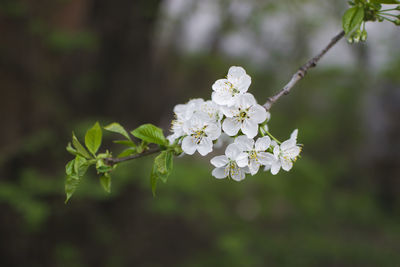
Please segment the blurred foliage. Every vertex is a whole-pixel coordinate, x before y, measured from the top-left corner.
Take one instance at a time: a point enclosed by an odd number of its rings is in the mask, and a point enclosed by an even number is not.
[[[156,199],[151,195],[150,176],[152,157],[124,163],[114,172],[112,194],[104,194],[94,170],[90,170],[68,206],[63,203],[64,164],[70,157],[64,149],[73,129],[78,137],[98,119],[104,125],[117,120],[132,130],[145,121],[160,125],[167,129],[174,105],[196,97],[209,98],[213,81],[224,75],[230,65],[243,65],[253,78],[251,90],[260,102],[282,86],[307,55],[306,47],[301,46],[285,55],[272,56],[266,68],[260,68],[243,59],[227,58],[215,51],[183,56],[171,48],[163,59],[153,59],[152,33],[159,6],[159,1],[122,1],[118,6],[105,0],[92,1],[53,1],[42,1],[36,6],[28,1],[6,1],[0,5],[0,21],[4,34],[0,52],[0,98],[6,100],[0,108],[4,130],[1,134],[0,171],[0,266],[291,266],[397,266],[400,262],[400,232],[399,133],[398,124],[400,56],[394,51],[390,62],[375,73],[365,67],[362,54],[354,66],[315,68],[291,93],[273,107],[270,128],[277,137],[286,140],[285,134],[299,127],[299,141],[305,145],[302,155],[291,172],[273,176],[263,172],[240,183],[212,178],[210,160],[194,156],[175,158],[173,171],[167,184],[159,183]],[[104,144],[118,150],[119,146],[110,142],[110,134],[104,134]],[[148,101],[149,93],[152,97],[151,106]]]

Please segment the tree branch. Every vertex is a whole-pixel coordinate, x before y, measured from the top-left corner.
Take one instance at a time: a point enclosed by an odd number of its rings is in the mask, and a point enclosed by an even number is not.
[[[340,40],[345,36],[345,33],[346,32],[342,31],[334,37],[330,42],[321,52],[311,59],[306,63],[294,74],[289,82],[281,90],[275,95],[271,97],[269,97],[267,101],[263,106],[267,111],[269,111],[272,105],[281,97],[290,93],[291,89],[295,86],[295,84],[303,78],[306,74],[309,69],[315,67],[321,58]]]
[[[117,158],[107,158],[104,160],[107,165],[112,166],[119,163],[126,161],[135,159],[154,154],[161,151],[160,148],[154,148],[147,150],[139,154],[136,154],[125,157]]]
[[[290,90],[294,87],[294,85],[304,77],[309,69],[315,67],[319,61],[337,42],[343,38],[345,34],[344,31],[342,31],[334,37],[330,42],[321,52],[311,59],[298,70],[293,76],[289,83],[285,85],[285,87],[275,95],[268,98],[267,102],[262,106],[268,111],[271,107],[281,96],[289,94]],[[160,148],[152,148],[141,153],[132,155],[126,157],[118,158],[106,158],[105,161],[106,164],[112,166],[119,163],[126,161],[135,159],[154,154],[161,151]]]

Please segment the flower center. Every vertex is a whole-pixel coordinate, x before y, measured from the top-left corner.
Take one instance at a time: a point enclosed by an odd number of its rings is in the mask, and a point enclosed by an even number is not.
[[[191,135],[195,140],[196,145],[197,144],[201,144],[200,143],[203,137],[207,137],[207,133],[206,135],[205,130],[207,127],[208,126],[203,126],[203,128],[196,130],[195,129]]]
[[[235,176],[239,174],[239,169],[240,169],[235,161],[230,161],[229,164],[229,169],[230,175],[231,177],[235,175]]]
[[[257,152],[254,150],[253,150],[249,152],[249,158],[252,160],[258,161]]]
[[[228,81],[226,81],[225,84],[229,86],[229,90],[228,88],[230,95],[231,93],[232,97],[241,92],[237,89],[235,88],[234,87],[232,83]]]
[[[239,108],[239,112],[236,116],[237,121],[241,122],[241,123],[245,120],[249,118],[250,118],[248,114],[248,109],[243,109]]]

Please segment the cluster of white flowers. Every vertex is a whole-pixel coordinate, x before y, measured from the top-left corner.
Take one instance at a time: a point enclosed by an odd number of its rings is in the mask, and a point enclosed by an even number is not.
[[[180,104],[174,107],[175,118],[172,122],[171,129],[172,133],[168,138],[169,142],[180,144],[184,153],[192,155],[197,151],[203,156],[211,152],[215,146],[221,143],[222,139],[227,139],[226,135],[234,138],[234,142],[228,145],[224,155],[214,157],[210,163],[215,166],[212,175],[219,179],[230,177],[238,182],[245,178],[246,173],[253,175],[257,173],[261,166],[265,166],[264,170],[270,170],[273,175],[277,174],[281,168],[286,171],[290,170],[294,162],[300,153],[301,149],[297,142],[297,129],[292,133],[290,139],[281,143],[276,140],[271,140],[266,134],[270,135],[266,124],[270,118],[270,113],[257,103],[253,95],[247,92],[251,82],[251,78],[242,67],[234,66],[230,68],[226,79],[219,79],[213,85],[212,100],[194,99],[185,104]],[[255,141],[253,139],[258,135],[262,135]]]

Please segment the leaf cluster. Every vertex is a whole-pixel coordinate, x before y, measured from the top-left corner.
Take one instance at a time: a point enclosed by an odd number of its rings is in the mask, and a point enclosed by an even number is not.
[[[386,12],[399,11],[400,9],[400,2],[397,0],[356,0],[348,2],[351,6],[344,14],[342,20],[342,26],[344,31],[347,36],[350,43],[362,41],[366,41],[367,37],[367,32],[365,28],[365,23],[368,21],[381,21],[386,20],[395,24],[396,25],[400,25],[400,16],[392,13],[388,13]],[[397,5],[399,6],[390,9],[382,10],[383,7],[382,4],[391,5]]]
[[[103,135],[102,129],[97,121],[85,134],[83,146],[73,132],[72,137],[72,143],[68,143],[66,150],[76,157],[68,162],[65,169],[66,174],[65,187],[66,198],[65,202],[67,202],[76,190],[87,171],[90,166],[94,166],[99,176],[100,183],[104,190],[109,193],[111,192],[111,173],[119,164],[111,163],[112,155],[107,149],[105,153],[98,153],[102,140]],[[180,147],[176,144],[169,144],[163,133],[162,129],[151,124],[145,124],[140,126],[129,133],[125,128],[118,123],[114,122],[104,127],[106,131],[118,134],[124,138],[112,141],[126,147],[118,156],[120,162],[128,160],[131,155],[141,154],[149,149],[150,144],[154,144],[158,146],[160,150],[160,154],[155,159],[150,178],[153,195],[155,195],[156,186],[159,179],[165,183],[172,171],[173,163],[173,156],[182,153]],[[131,135],[140,140],[138,143],[133,140]]]

